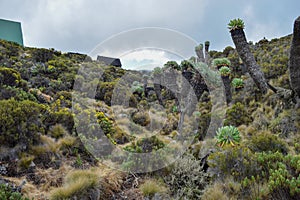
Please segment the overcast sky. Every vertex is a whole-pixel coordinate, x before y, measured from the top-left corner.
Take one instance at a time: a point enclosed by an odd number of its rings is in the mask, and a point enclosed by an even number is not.
[[[147,27],[156,27],[175,30],[191,38],[198,43],[203,43],[208,39],[211,43],[211,49],[221,50],[228,46],[233,46],[227,27],[229,20],[235,18],[242,18],[245,22],[246,26],[245,30],[248,40],[256,42],[264,37],[268,39],[284,36],[292,32],[293,22],[300,13],[300,0],[294,0],[279,1],[269,0],[160,0],[0,0],[0,18],[20,21],[22,24],[25,46],[29,46],[49,48],[54,48],[65,52],[69,51],[89,54],[97,45],[113,35],[132,29]],[[163,53],[159,52],[162,60],[163,58]]]

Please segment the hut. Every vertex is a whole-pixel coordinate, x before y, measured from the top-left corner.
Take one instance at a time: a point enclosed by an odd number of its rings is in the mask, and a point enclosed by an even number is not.
[[[10,41],[15,42],[23,46],[23,38],[21,24],[20,22],[10,21],[11,20],[0,19],[0,39]]]
[[[122,66],[121,62],[119,58],[114,58],[102,56],[97,56],[97,61],[102,62],[106,65],[117,66],[115,67],[120,67]]]

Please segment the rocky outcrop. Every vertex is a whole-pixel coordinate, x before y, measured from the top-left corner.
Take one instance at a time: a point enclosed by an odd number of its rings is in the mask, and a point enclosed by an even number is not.
[[[293,37],[292,40],[290,54],[289,66],[290,76],[290,83],[293,90],[297,95],[299,99],[300,97],[300,16],[295,20],[294,25]]]

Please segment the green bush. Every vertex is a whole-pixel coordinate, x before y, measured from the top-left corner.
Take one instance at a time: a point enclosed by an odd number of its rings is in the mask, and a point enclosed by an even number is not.
[[[29,200],[29,198],[23,197],[22,194],[21,194],[17,192],[13,192],[11,188],[8,186],[4,184],[0,184],[0,199],[3,200]]]
[[[209,171],[213,177],[213,178],[218,179],[224,180],[227,178],[232,176],[235,180],[240,181],[247,177],[255,176],[260,173],[260,169],[254,154],[245,146],[240,145],[232,147],[230,146],[225,146],[219,151],[213,153],[209,155],[208,159]]]
[[[164,64],[164,69],[166,69],[170,68],[176,70],[181,70],[181,66],[179,65],[178,64],[176,61],[168,61],[168,62]]]
[[[191,199],[200,199],[204,189],[208,183],[208,174],[205,173],[201,164],[199,160],[196,160],[192,155],[188,154],[184,154],[184,155],[176,160],[172,165],[168,167],[170,173],[163,177],[166,183],[169,187],[171,191],[171,195],[176,199],[182,199],[180,198]]]
[[[263,152],[257,154],[257,159],[262,167],[264,177],[267,181],[270,192],[272,199],[300,199],[300,155],[295,155],[287,154],[289,155],[284,155],[278,152],[274,153],[267,153]]]
[[[257,152],[270,152],[274,153],[278,151],[279,152],[285,154],[289,153],[288,152],[287,144],[277,136],[265,131],[258,133],[254,136],[252,136],[250,141],[249,143],[249,147],[252,151]]]
[[[0,85],[16,86],[20,84],[21,78],[20,74],[16,70],[9,68],[4,67],[0,67]]]
[[[225,125],[230,125],[238,127],[238,126],[243,125],[241,124],[247,125],[252,121],[249,115],[248,111],[242,103],[238,102],[234,104],[233,104],[231,108],[227,109],[226,114],[226,118],[224,124]]]
[[[133,122],[142,126],[146,126],[149,125],[150,121],[150,118],[149,113],[148,113],[144,111],[140,111],[135,113],[132,115],[132,118]]]
[[[61,124],[64,128],[65,126],[66,130],[70,133],[73,133],[74,123],[74,118],[72,112],[67,108],[63,108],[56,111],[57,110],[50,110],[45,116],[45,121],[44,123],[48,130],[51,126],[57,125],[55,124]]]
[[[131,87],[131,91],[132,93],[136,93],[140,95],[144,92],[144,89],[142,84],[136,81],[134,81]]]
[[[129,151],[127,152],[140,153],[146,153],[158,150],[162,148],[164,148],[165,144],[161,141],[155,136],[153,136],[149,138],[143,138],[139,140],[135,143],[132,143],[132,144],[125,147],[124,146],[124,150]]]
[[[14,98],[16,100],[21,101],[26,100],[37,101],[36,97],[32,94],[23,90],[24,89],[14,86],[9,86],[5,85],[1,87],[0,88],[0,100]]]
[[[45,129],[44,124],[45,116],[44,114],[48,111],[46,106],[29,101],[21,101],[19,102],[13,99],[9,100],[4,100],[0,101],[0,133],[1,131],[0,139],[0,143],[13,147],[20,142],[28,145],[34,143],[38,141],[38,137],[39,133],[44,133]]]

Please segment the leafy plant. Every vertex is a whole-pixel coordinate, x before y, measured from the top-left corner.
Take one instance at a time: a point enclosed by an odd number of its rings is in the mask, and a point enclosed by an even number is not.
[[[20,83],[21,79],[20,73],[17,71],[13,69],[4,67],[0,67],[0,84],[12,86],[16,86]]]
[[[235,78],[232,80],[232,84],[234,88],[243,88],[244,87],[244,83],[243,79],[239,78]]]
[[[199,45],[195,47],[195,50],[203,50],[203,44],[199,44]]]
[[[230,22],[228,24],[228,29],[230,29],[230,31],[236,30],[239,29],[244,29],[245,27],[244,21],[242,19],[238,18],[236,19],[230,20]]]
[[[217,137],[217,144],[222,147],[226,144],[232,144],[230,145],[235,146],[235,144],[240,142],[240,133],[236,127],[232,126],[226,126],[219,128],[217,132],[216,139]]]
[[[229,67],[225,66],[224,66],[220,68],[219,71],[219,72],[222,74],[220,75],[225,77],[230,75],[231,71]]]
[[[3,184],[0,184],[0,199],[7,200],[29,200],[29,198],[23,197],[22,194],[21,194],[17,192],[13,192],[11,188],[7,185]]]
[[[218,67],[225,66],[230,66],[231,65],[231,61],[230,63],[229,59],[225,58],[217,58],[212,61],[213,65],[214,66]]]
[[[142,94],[144,91],[143,85],[139,82],[138,81],[134,81],[131,87],[131,91],[134,93]]]

